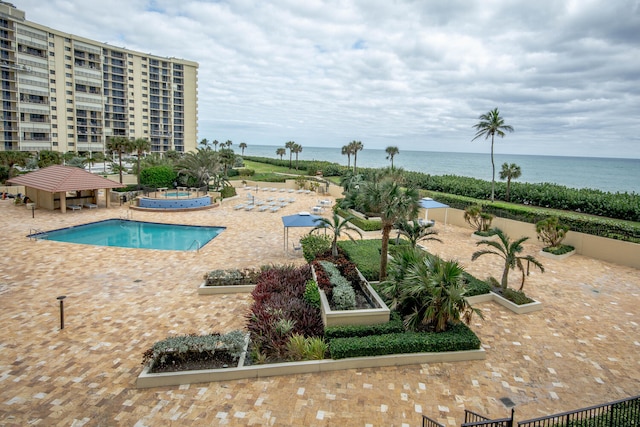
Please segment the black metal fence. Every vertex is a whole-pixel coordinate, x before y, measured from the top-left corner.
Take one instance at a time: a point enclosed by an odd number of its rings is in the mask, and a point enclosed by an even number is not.
[[[481,415],[469,410],[465,410],[465,420],[461,427],[513,427],[513,422],[514,412],[513,407],[510,418],[495,419],[491,419]]]
[[[518,423],[518,427],[635,427],[640,426],[640,396],[629,398],[573,411],[548,416],[524,421]]]
[[[422,418],[422,427],[445,427],[444,425],[427,417],[423,415]]]

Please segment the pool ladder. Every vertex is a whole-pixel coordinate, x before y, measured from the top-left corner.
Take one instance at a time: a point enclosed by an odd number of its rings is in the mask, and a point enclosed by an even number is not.
[[[196,246],[196,252],[198,253],[201,247],[201,243],[196,238],[191,244],[188,249],[189,250],[190,250],[194,247],[194,243]]]
[[[31,228],[29,232],[29,240],[36,240],[34,241],[42,240],[46,240],[48,236],[44,231],[39,229],[33,228]],[[38,234],[41,236],[36,237],[32,235]]]
[[[127,210],[123,213],[121,213],[120,218],[122,220],[128,220],[133,219],[132,216],[132,211],[128,210]]]

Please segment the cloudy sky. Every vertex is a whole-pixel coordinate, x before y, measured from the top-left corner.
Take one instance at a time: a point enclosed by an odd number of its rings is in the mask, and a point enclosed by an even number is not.
[[[515,131],[496,143],[497,153],[566,155],[640,158],[640,0],[542,0],[538,1],[494,0],[348,0],[340,1],[300,0],[11,0],[34,22],[114,45],[163,56],[183,58],[199,62],[199,137],[261,145],[280,145],[292,139],[303,146],[339,147],[355,139],[362,141],[366,148],[383,148],[392,144],[404,150],[487,152],[489,141],[472,140],[478,116],[496,107]]]

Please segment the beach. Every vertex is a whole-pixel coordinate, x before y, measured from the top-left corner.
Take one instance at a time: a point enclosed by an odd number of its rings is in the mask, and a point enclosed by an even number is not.
[[[316,203],[317,195],[296,195],[296,202],[277,214],[232,210],[237,198],[210,210],[174,213],[133,212],[133,220],[225,226],[226,230],[198,252],[159,251],[91,246],[26,239],[31,229],[49,230],[128,214],[126,206],[62,213],[37,210],[33,219],[30,212],[7,201],[0,202],[0,214],[5,218],[0,250],[3,261],[0,271],[0,320],[5,329],[0,343],[0,425],[197,425],[359,425],[363,426],[420,425],[422,413],[447,425],[460,424],[465,408],[493,417],[507,416],[509,411],[499,399],[507,396],[515,403],[517,420],[593,405],[640,394],[640,326],[637,319],[640,302],[640,276],[637,270],[576,255],[564,261],[542,260],[547,273],[532,272],[525,285],[526,293],[544,304],[544,311],[518,316],[492,302],[479,304],[485,319],[474,318],[472,325],[486,352],[486,361],[440,363],[298,375],[136,390],[135,379],[141,371],[142,353],[155,342],[175,334],[225,332],[241,328],[252,299],[248,294],[199,296],[196,291],[205,273],[211,269],[305,263],[301,256],[284,253],[281,216],[306,210]],[[467,228],[438,225],[439,236],[445,243],[429,242],[428,249],[446,258],[458,259],[468,271],[481,278],[501,274],[500,260],[488,256],[471,263],[470,258],[476,247]],[[65,329],[59,330],[59,295],[65,295]],[[538,242],[525,242],[525,253],[537,254]],[[291,232],[290,243],[309,230],[299,229]],[[365,237],[379,237],[378,231]],[[512,274],[515,286],[519,275]]]

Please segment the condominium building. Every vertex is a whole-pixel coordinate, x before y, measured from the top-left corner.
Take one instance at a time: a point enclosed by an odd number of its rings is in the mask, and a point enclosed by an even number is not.
[[[181,152],[195,150],[197,135],[197,63],[181,59],[161,57],[129,50],[55,30],[26,20],[25,13],[9,3],[0,0],[0,80],[3,106],[0,112],[0,150],[80,152],[103,152],[110,137],[144,138],[150,140],[153,152],[165,152],[172,149]]]

